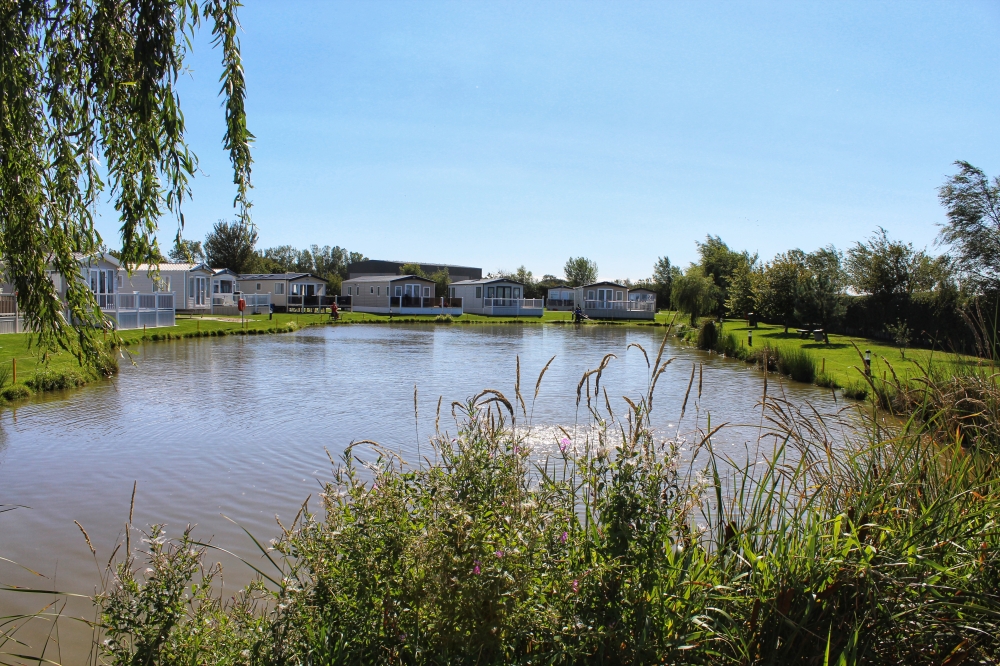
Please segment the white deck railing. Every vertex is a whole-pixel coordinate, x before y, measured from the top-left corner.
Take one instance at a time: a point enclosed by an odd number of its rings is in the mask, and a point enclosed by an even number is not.
[[[584,309],[591,310],[615,310],[645,312],[654,312],[654,303],[650,301],[614,301],[584,300]]]
[[[544,299],[517,299],[495,298],[484,298],[484,307],[526,309],[542,309],[544,306]]]
[[[123,330],[147,327],[151,328],[175,325],[175,296],[173,292],[96,294],[102,312],[114,320],[116,328]]]

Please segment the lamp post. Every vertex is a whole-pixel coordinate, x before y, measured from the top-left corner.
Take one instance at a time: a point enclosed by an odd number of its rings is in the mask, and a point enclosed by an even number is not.
[[[751,347],[753,346],[753,330],[749,328],[748,333],[748,346]]]
[[[864,356],[865,372],[866,376],[871,377],[871,351],[866,349]]]

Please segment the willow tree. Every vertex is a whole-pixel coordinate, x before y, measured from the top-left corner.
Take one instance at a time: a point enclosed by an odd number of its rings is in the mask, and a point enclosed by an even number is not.
[[[16,289],[19,306],[38,346],[45,352],[59,348],[70,350],[83,361],[97,357],[102,349],[97,332],[104,322],[94,296],[78,277],[81,257],[96,255],[105,245],[95,226],[95,209],[108,198],[120,220],[121,262],[127,269],[160,256],[155,235],[162,216],[176,218],[179,238],[184,222],[182,210],[198,160],[186,143],[185,125],[176,86],[195,33],[206,24],[221,55],[221,93],[226,111],[224,142],[234,169],[236,216],[241,224],[249,225],[251,156],[245,109],[245,80],[241,61],[236,0],[211,0],[200,7],[194,0],[0,0],[0,253],[5,277]],[[53,269],[68,278],[64,304],[46,272]]]

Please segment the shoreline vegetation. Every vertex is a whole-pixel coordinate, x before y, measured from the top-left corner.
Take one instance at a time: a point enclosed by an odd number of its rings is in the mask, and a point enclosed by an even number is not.
[[[599,382],[612,354],[578,382],[578,429],[558,435],[548,459],[533,457],[529,442],[532,407],[546,370],[524,390],[519,375],[512,394],[490,389],[450,408],[457,432],[436,429],[425,460],[407,462],[372,441],[353,442],[337,460],[315,508],[307,498],[292,522],[269,545],[252,538],[260,556],[244,560],[259,576],[236,595],[221,592],[213,553],[223,547],[198,541],[190,531],[170,539],[158,525],[142,530],[130,523],[111,557],[91,547],[103,579],[95,603],[94,651],[107,664],[227,663],[232,664],[668,663],[703,664],[924,664],[995,663],[1000,657],[1000,476],[996,466],[1000,397],[996,374],[970,372],[961,381],[979,403],[965,403],[933,376],[924,376],[926,392],[912,395],[923,416],[886,421],[862,402],[831,416],[786,401],[779,390],[762,390],[758,458],[740,466],[714,450],[711,426],[691,441],[655,437],[649,425],[657,380],[673,359],[664,358],[665,338],[657,355],[639,347],[651,369],[648,389],[613,411]],[[693,459],[681,465],[679,446],[694,447]],[[364,449],[377,459],[363,466],[354,452]],[[659,406],[683,413],[693,388],[681,405]]]
[[[926,373],[964,374],[969,368],[982,366],[987,360],[940,351],[915,348],[901,348],[865,338],[831,334],[829,344],[800,339],[796,333],[785,333],[781,325],[761,324],[752,329],[742,320],[727,320],[721,323],[704,317],[695,328],[681,321],[677,312],[659,311],[653,321],[585,321],[583,326],[664,327],[679,341],[762,368],[801,382],[841,391],[843,397],[862,400],[874,393],[884,405],[896,392],[887,381],[890,376],[905,383]],[[153,342],[233,335],[260,335],[293,332],[304,327],[347,324],[572,325],[572,313],[547,311],[543,317],[490,317],[468,314],[457,317],[436,317],[394,316],[345,312],[337,322],[322,314],[275,314],[271,321],[264,315],[247,316],[243,323],[233,316],[177,316],[177,326],[119,332],[121,346],[115,349],[105,340],[105,349],[94,363],[82,366],[73,355],[63,351],[40,360],[29,345],[29,333],[0,335],[0,406],[16,403],[39,393],[71,389],[114,376],[136,346]],[[872,377],[880,378],[889,389],[876,390],[863,371],[862,349],[872,351]],[[748,346],[747,333],[753,331],[754,346]]]

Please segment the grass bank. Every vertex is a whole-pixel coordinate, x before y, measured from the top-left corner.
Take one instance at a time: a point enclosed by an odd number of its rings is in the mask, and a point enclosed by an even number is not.
[[[923,419],[889,424],[861,407],[854,409],[860,423],[844,440],[836,417],[822,417],[770,395],[760,406],[769,425],[756,444],[768,454],[754,466],[736,466],[714,453],[712,432],[699,438],[691,466],[680,466],[676,442],[655,438],[648,423],[662,358],[653,363],[651,386],[614,413],[596,389],[604,363],[579,383],[581,414],[593,429],[576,441],[557,435],[559,452],[544,464],[533,464],[525,429],[514,428],[532,409],[517,386],[508,397],[490,389],[454,407],[458,433],[439,432],[431,444],[435,466],[408,464],[370,442],[358,442],[337,461],[316,510],[307,503],[280,537],[249,562],[260,574],[258,581],[234,596],[221,596],[211,548],[186,533],[171,541],[158,526],[141,534],[132,526],[106,570],[95,643],[107,663],[352,664],[595,664],[925,664],[996,663],[1000,656],[1000,478],[993,450],[979,434],[957,440],[946,424]],[[368,470],[359,470],[353,454],[358,447],[372,447],[379,458]],[[995,380],[980,376],[981,399],[996,407],[1000,398]]]
[[[744,320],[728,320],[722,323],[703,321],[699,329],[684,329],[678,334],[699,347],[761,366],[766,362],[770,371],[778,372],[796,380],[825,387],[843,389],[844,394],[853,398],[865,398],[873,391],[869,379],[865,377],[863,355],[865,351],[871,351],[871,377],[888,387],[894,379],[905,383],[923,378],[928,372],[949,375],[961,375],[990,362],[979,358],[923,349],[899,348],[865,338],[831,334],[828,343],[803,338],[793,329],[786,334],[781,326],[759,324],[757,328],[748,327]],[[752,346],[749,336],[752,332]]]
[[[119,331],[122,349],[115,349],[109,338],[107,352],[93,365],[81,365],[76,357],[65,351],[53,353],[42,359],[30,343],[30,334],[0,334],[0,404],[23,400],[35,393],[80,387],[90,382],[109,377],[117,373],[121,351],[135,351],[140,344],[171,340],[232,335],[259,335],[288,332],[325,322],[325,318],[315,315],[298,315],[276,314],[271,321],[264,315],[247,317],[242,324],[238,317],[177,317],[175,326],[143,330]]]

